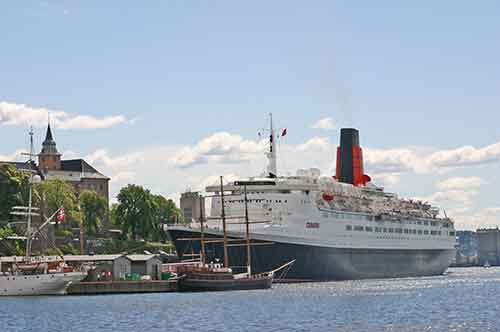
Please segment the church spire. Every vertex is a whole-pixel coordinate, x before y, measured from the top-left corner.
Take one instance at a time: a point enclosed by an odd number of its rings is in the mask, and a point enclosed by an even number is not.
[[[46,137],[44,143],[48,142],[53,141],[55,142],[53,138],[53,137],[51,129],[50,124],[49,122],[46,133]]]
[[[44,141],[42,144],[42,149],[41,154],[58,154],[56,143],[53,137],[52,131],[49,123],[47,127],[46,136]]]
[[[42,144],[42,149],[39,155],[39,167],[43,170],[57,170],[61,168],[61,155],[58,151],[56,145],[52,132],[50,124],[50,116],[49,121],[47,128],[45,139]]]

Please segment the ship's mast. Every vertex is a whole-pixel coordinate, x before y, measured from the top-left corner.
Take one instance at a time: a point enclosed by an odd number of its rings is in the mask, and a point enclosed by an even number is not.
[[[30,146],[29,159],[28,161],[30,169],[29,188],[28,208],[27,219],[27,224],[26,239],[27,237],[26,246],[26,259],[29,260],[31,253],[31,246],[32,242],[31,235],[32,201],[32,192],[33,180],[34,176],[33,175],[33,171],[31,170],[31,166],[33,163],[34,150],[33,143],[33,128],[31,127],[29,132],[30,138]]]
[[[276,178],[277,176],[277,171],[276,142],[276,138],[274,129],[273,124],[272,113],[269,114],[270,118],[270,141],[269,148],[270,150],[267,156],[269,160],[268,171],[268,176],[271,178]]]
[[[245,238],[246,240],[247,260],[247,269],[248,277],[252,276],[251,275],[251,254],[250,235],[249,226],[250,222],[249,221],[248,208],[247,187],[248,186],[244,185],[244,194],[245,214],[245,218],[246,234]]]
[[[201,196],[200,199],[200,221],[201,241],[201,260],[202,264],[205,264],[206,260],[205,248],[204,229],[204,225],[203,206],[203,201]]]
[[[224,249],[223,247],[224,253],[224,267],[229,267],[228,256],[228,241],[227,234],[226,221],[224,195],[223,178],[224,177],[220,176],[220,187],[221,195],[220,193],[221,203],[221,214],[223,229],[223,243]]]

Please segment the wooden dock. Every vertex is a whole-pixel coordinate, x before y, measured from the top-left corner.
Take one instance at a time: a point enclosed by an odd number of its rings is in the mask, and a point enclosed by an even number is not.
[[[67,293],[69,295],[85,295],[108,294],[144,293],[173,292],[178,291],[178,279],[172,279],[170,280],[146,281],[107,281],[85,282],[74,283],[68,288]]]

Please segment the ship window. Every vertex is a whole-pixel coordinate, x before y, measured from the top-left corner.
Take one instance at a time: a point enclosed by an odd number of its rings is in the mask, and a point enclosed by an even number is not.
[[[424,225],[428,226],[429,224],[429,222],[428,221],[424,221]]]
[[[454,231],[450,231],[449,234],[451,236],[455,236],[455,232]]]
[[[352,226],[351,225],[347,225],[346,228],[346,230],[351,231],[352,230]]]
[[[369,232],[373,232],[373,228],[371,227],[365,227],[365,231]]]
[[[424,230],[424,235],[429,235],[429,231],[428,230]]]
[[[422,230],[418,230],[418,234],[421,235],[422,235]]]
[[[437,226],[437,222],[433,221],[431,222],[431,226]]]
[[[394,231],[394,229],[393,228],[389,228],[388,231],[389,233],[393,233]]]
[[[380,232],[378,233],[382,232],[382,228],[380,227],[375,227],[375,232]]]
[[[417,231],[414,229],[410,230],[412,231],[412,234],[417,234]]]
[[[364,227],[362,226],[355,226],[354,229],[354,231],[363,231],[364,229]]]
[[[383,228],[383,232],[386,233],[388,231],[387,228]]]
[[[437,231],[431,231],[431,235],[437,235]]]
[[[409,230],[408,229],[404,229],[404,234],[408,234],[409,232]]]
[[[417,221],[418,226],[419,225],[422,225],[422,222],[421,221]]]
[[[402,229],[401,228],[397,228],[396,227],[395,232],[401,234],[402,233]]]

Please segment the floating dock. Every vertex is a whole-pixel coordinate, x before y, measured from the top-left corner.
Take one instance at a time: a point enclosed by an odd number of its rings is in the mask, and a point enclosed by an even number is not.
[[[173,292],[178,291],[178,279],[169,279],[171,280],[137,281],[106,281],[84,282],[75,283],[70,285],[67,291],[67,295],[85,295],[108,294],[144,293]]]

